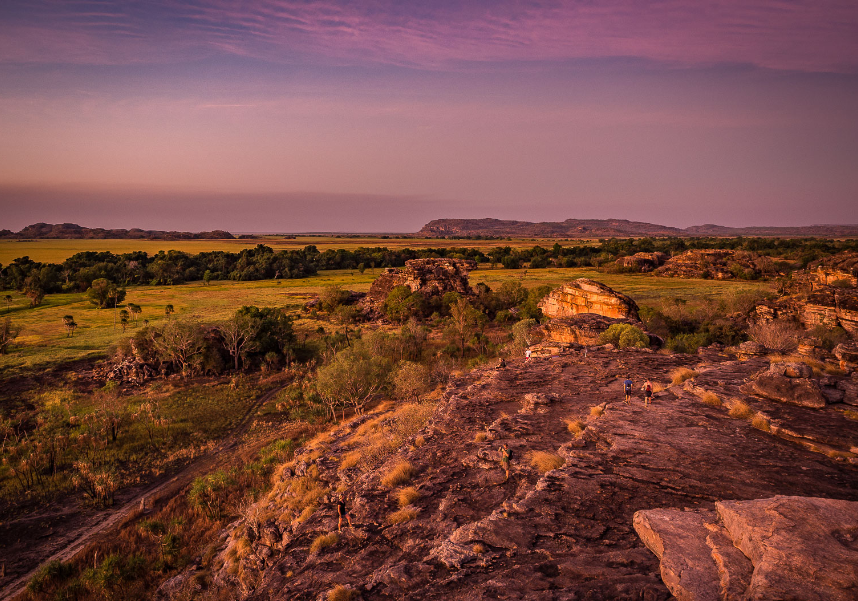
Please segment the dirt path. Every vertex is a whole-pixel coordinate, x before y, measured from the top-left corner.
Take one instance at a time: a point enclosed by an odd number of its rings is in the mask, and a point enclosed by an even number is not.
[[[22,593],[30,580],[42,565],[55,560],[66,562],[71,560],[90,543],[95,536],[123,523],[133,512],[145,505],[149,506],[158,500],[175,494],[199,475],[208,473],[224,461],[223,452],[236,447],[240,439],[249,429],[257,410],[284,387],[280,386],[269,391],[259,397],[248,408],[232,431],[212,450],[194,460],[174,475],[162,477],[144,487],[136,487],[126,491],[128,498],[120,498],[118,503],[108,510],[100,511],[73,521],[64,528],[64,532],[49,532],[50,539],[41,544],[36,543],[29,552],[32,569],[8,583],[0,591],[0,600],[12,599]],[[62,512],[53,516],[62,516]],[[39,519],[46,519],[43,514]]]

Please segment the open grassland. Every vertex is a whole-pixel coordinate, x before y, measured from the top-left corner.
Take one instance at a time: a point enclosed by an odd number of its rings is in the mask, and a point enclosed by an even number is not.
[[[104,356],[110,346],[142,326],[142,319],[148,319],[152,326],[166,319],[163,308],[171,303],[176,311],[172,318],[192,317],[204,322],[213,322],[226,318],[243,305],[278,307],[296,311],[325,286],[336,285],[355,291],[366,291],[381,271],[375,268],[362,274],[356,270],[326,271],[305,279],[256,281],[248,282],[218,281],[205,286],[200,282],[171,286],[130,286],[125,301],[141,305],[142,311],[137,324],[131,323],[124,334],[120,325],[114,326],[115,311],[108,309],[96,309],[83,293],[47,295],[41,307],[29,308],[27,298],[14,292],[11,308],[3,308],[0,317],[10,316],[21,331],[8,355],[0,356],[0,373],[7,374],[25,369],[40,368],[67,361]],[[735,294],[768,289],[769,283],[756,281],[725,281],[658,278],[649,275],[601,273],[594,269],[570,268],[515,270],[482,268],[472,272],[470,278],[472,286],[482,281],[495,290],[506,280],[518,280],[527,288],[544,285],[555,287],[579,277],[596,279],[630,296],[641,305],[655,305],[681,297],[691,303],[709,300],[718,301]],[[70,313],[79,325],[73,337],[67,337],[61,317]],[[310,321],[298,321],[298,327],[309,327]]]
[[[192,253],[219,251],[238,252],[243,249],[252,248],[259,244],[267,245],[275,250],[298,250],[314,244],[321,252],[328,249],[341,249],[352,250],[362,247],[386,247],[390,249],[456,247],[476,248],[485,250],[498,247],[531,248],[538,244],[547,248],[558,242],[564,246],[574,246],[592,242],[588,240],[536,239],[488,240],[461,240],[410,238],[311,236],[298,236],[293,239],[276,236],[261,236],[253,239],[233,240],[168,240],[90,239],[43,239],[19,241],[9,240],[0,240],[0,264],[7,265],[17,258],[28,255],[33,261],[59,263],[79,252],[90,251],[107,251],[118,254],[140,251],[146,251],[150,256],[160,251],[176,250]]]

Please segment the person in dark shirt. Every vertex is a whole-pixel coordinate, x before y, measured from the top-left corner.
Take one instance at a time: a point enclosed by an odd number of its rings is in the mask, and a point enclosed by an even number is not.
[[[623,383],[624,387],[625,398],[624,402],[631,405],[632,396],[631,398],[633,382],[628,376]]]
[[[347,521],[349,527],[353,527],[351,521],[349,512],[347,510],[344,497],[340,497],[337,504],[338,520],[338,531],[342,531],[341,530],[342,525],[344,517]]]

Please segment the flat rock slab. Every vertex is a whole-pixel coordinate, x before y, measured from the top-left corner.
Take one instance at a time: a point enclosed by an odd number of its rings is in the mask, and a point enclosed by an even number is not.
[[[724,501],[715,503],[715,511],[706,510],[684,511],[673,509],[657,509],[637,511],[633,520],[634,528],[645,545],[659,558],[662,580],[679,601],[764,601],[771,600],[816,601],[853,601],[858,598],[858,502],[795,496],[777,496],[772,498],[743,501]]]
[[[813,408],[822,408],[826,406],[826,399],[815,382],[807,378],[791,378],[771,373],[765,373],[752,382],[750,388],[753,393],[776,401]]]
[[[791,599],[806,601],[853,601],[858,598],[858,502],[807,497],[780,496],[773,498],[748,501],[726,501],[715,504],[719,515],[735,544],[754,563],[754,571],[747,598],[752,600]]]

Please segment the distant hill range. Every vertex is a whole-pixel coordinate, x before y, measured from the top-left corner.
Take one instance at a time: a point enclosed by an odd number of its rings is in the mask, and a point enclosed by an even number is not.
[[[772,237],[858,237],[858,224],[848,225],[818,225],[794,227],[748,227],[736,228],[709,224],[684,228],[679,228],[620,219],[570,219],[560,222],[531,222],[485,218],[481,219],[440,219],[429,222],[416,235],[421,236],[442,237],[495,236],[502,237],[555,238],[660,237],[726,237],[749,236]]]
[[[18,232],[13,232],[9,230],[0,230],[0,239],[130,239],[173,240],[214,239],[235,239],[233,235],[226,231],[218,230],[198,233],[171,231],[147,230],[137,228],[129,229],[115,229],[89,228],[70,223],[56,224],[37,223],[26,227]]]

